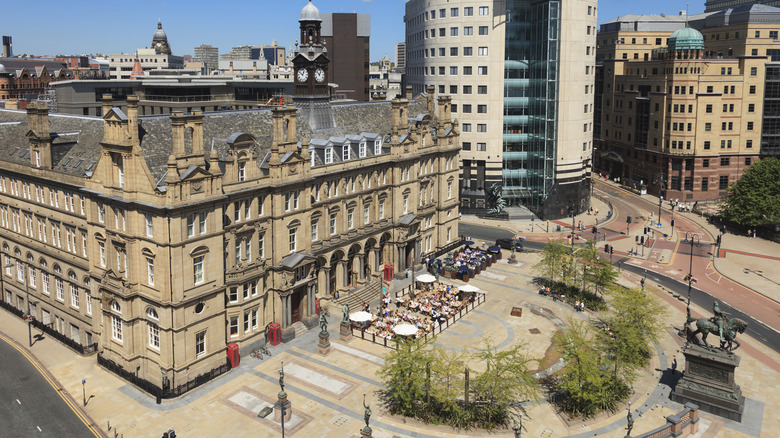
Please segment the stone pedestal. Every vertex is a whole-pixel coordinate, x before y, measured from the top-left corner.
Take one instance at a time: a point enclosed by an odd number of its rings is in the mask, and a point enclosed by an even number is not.
[[[331,349],[329,339],[329,333],[325,331],[321,331],[319,334],[318,353],[322,355],[327,355]]]
[[[292,416],[291,403],[287,399],[287,393],[281,390],[278,394],[278,399],[274,406],[274,421],[280,423],[281,423],[282,419],[282,407],[284,407],[284,421],[289,422]]]
[[[723,351],[707,349],[696,345],[689,345],[683,352],[686,359],[685,374],[679,382],[671,395],[672,400],[682,404],[693,403],[706,412],[736,421],[741,422],[744,409],[744,398],[741,393],[741,388],[735,382],[735,371],[740,363],[740,357],[734,354]]]
[[[361,434],[361,438],[371,438],[372,436],[372,429],[368,426],[367,426],[360,430]]]
[[[345,342],[351,340],[352,336],[351,325],[349,322],[342,322],[340,325],[340,339]]]

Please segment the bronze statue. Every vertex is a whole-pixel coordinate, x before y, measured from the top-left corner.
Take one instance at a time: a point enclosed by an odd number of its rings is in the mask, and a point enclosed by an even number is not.
[[[701,318],[697,319],[692,317],[688,314],[685,325],[688,333],[688,341],[694,341],[698,342],[696,335],[702,333],[702,341],[705,347],[710,348],[706,341],[708,334],[719,334],[721,342],[721,348],[727,351],[732,351],[739,348],[740,344],[736,339],[737,334],[744,333],[748,323],[738,318],[729,318],[729,314],[720,310],[716,301],[713,307],[714,316],[710,318]],[[697,329],[694,331],[690,325],[695,321]],[[736,344],[736,347],[732,347],[732,343]],[[723,348],[726,343],[727,347]]]
[[[280,375],[279,379],[279,383],[281,388],[281,392],[284,393],[284,377],[283,364],[283,360],[282,362],[282,366],[279,371],[279,375]]]
[[[372,411],[371,410],[370,405],[366,404],[365,397],[366,394],[364,392],[363,406],[364,404],[364,419],[366,424],[366,428],[370,429],[369,424],[370,416],[372,415]]]
[[[634,420],[631,413],[631,404],[629,401],[628,405],[627,422],[627,433],[625,437],[626,438],[631,438],[631,432],[634,426]]]
[[[322,332],[327,332],[327,326],[328,324],[327,319],[324,312],[322,312],[319,319],[319,324]]]
[[[349,324],[349,313],[350,309],[348,303],[345,303],[342,309],[343,315],[342,324]]]

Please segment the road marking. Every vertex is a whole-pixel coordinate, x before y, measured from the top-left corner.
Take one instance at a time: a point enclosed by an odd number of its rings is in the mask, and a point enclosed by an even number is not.
[[[21,401],[20,403],[19,399],[16,399],[16,400],[19,405],[21,405]]]
[[[83,424],[93,433],[95,437],[99,438],[103,437],[102,433],[97,430],[95,425],[85,417],[85,413],[79,409],[73,401],[63,393],[63,390],[59,388],[55,381],[49,375],[38,363],[27,350],[23,348],[6,336],[0,333],[0,338],[12,347],[18,351],[38,370],[41,375],[57,393],[60,397]]]
[[[41,428],[38,426],[35,427],[37,428],[39,432],[42,432]]]

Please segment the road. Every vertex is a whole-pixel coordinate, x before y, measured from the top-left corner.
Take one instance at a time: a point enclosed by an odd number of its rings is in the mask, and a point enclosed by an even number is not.
[[[0,337],[0,416],[2,423],[0,435],[6,437],[25,437],[80,438],[93,436],[100,437],[84,424],[62,397],[68,397],[59,393],[28,359],[28,358]]]

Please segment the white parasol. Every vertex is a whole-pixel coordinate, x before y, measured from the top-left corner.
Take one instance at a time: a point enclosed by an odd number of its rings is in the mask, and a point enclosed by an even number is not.
[[[416,280],[423,283],[431,283],[435,281],[436,281],[436,279],[433,275],[427,274],[423,274],[416,277]]]
[[[466,285],[462,286],[459,286],[458,289],[459,291],[464,292],[478,292],[481,290],[480,289],[474,286],[470,285]]]
[[[372,316],[370,313],[363,311],[359,311],[350,315],[349,318],[351,321],[358,322],[364,322],[372,320]]]
[[[393,327],[393,332],[399,335],[404,336],[408,336],[415,335],[418,330],[416,326],[409,324],[401,324]]]

